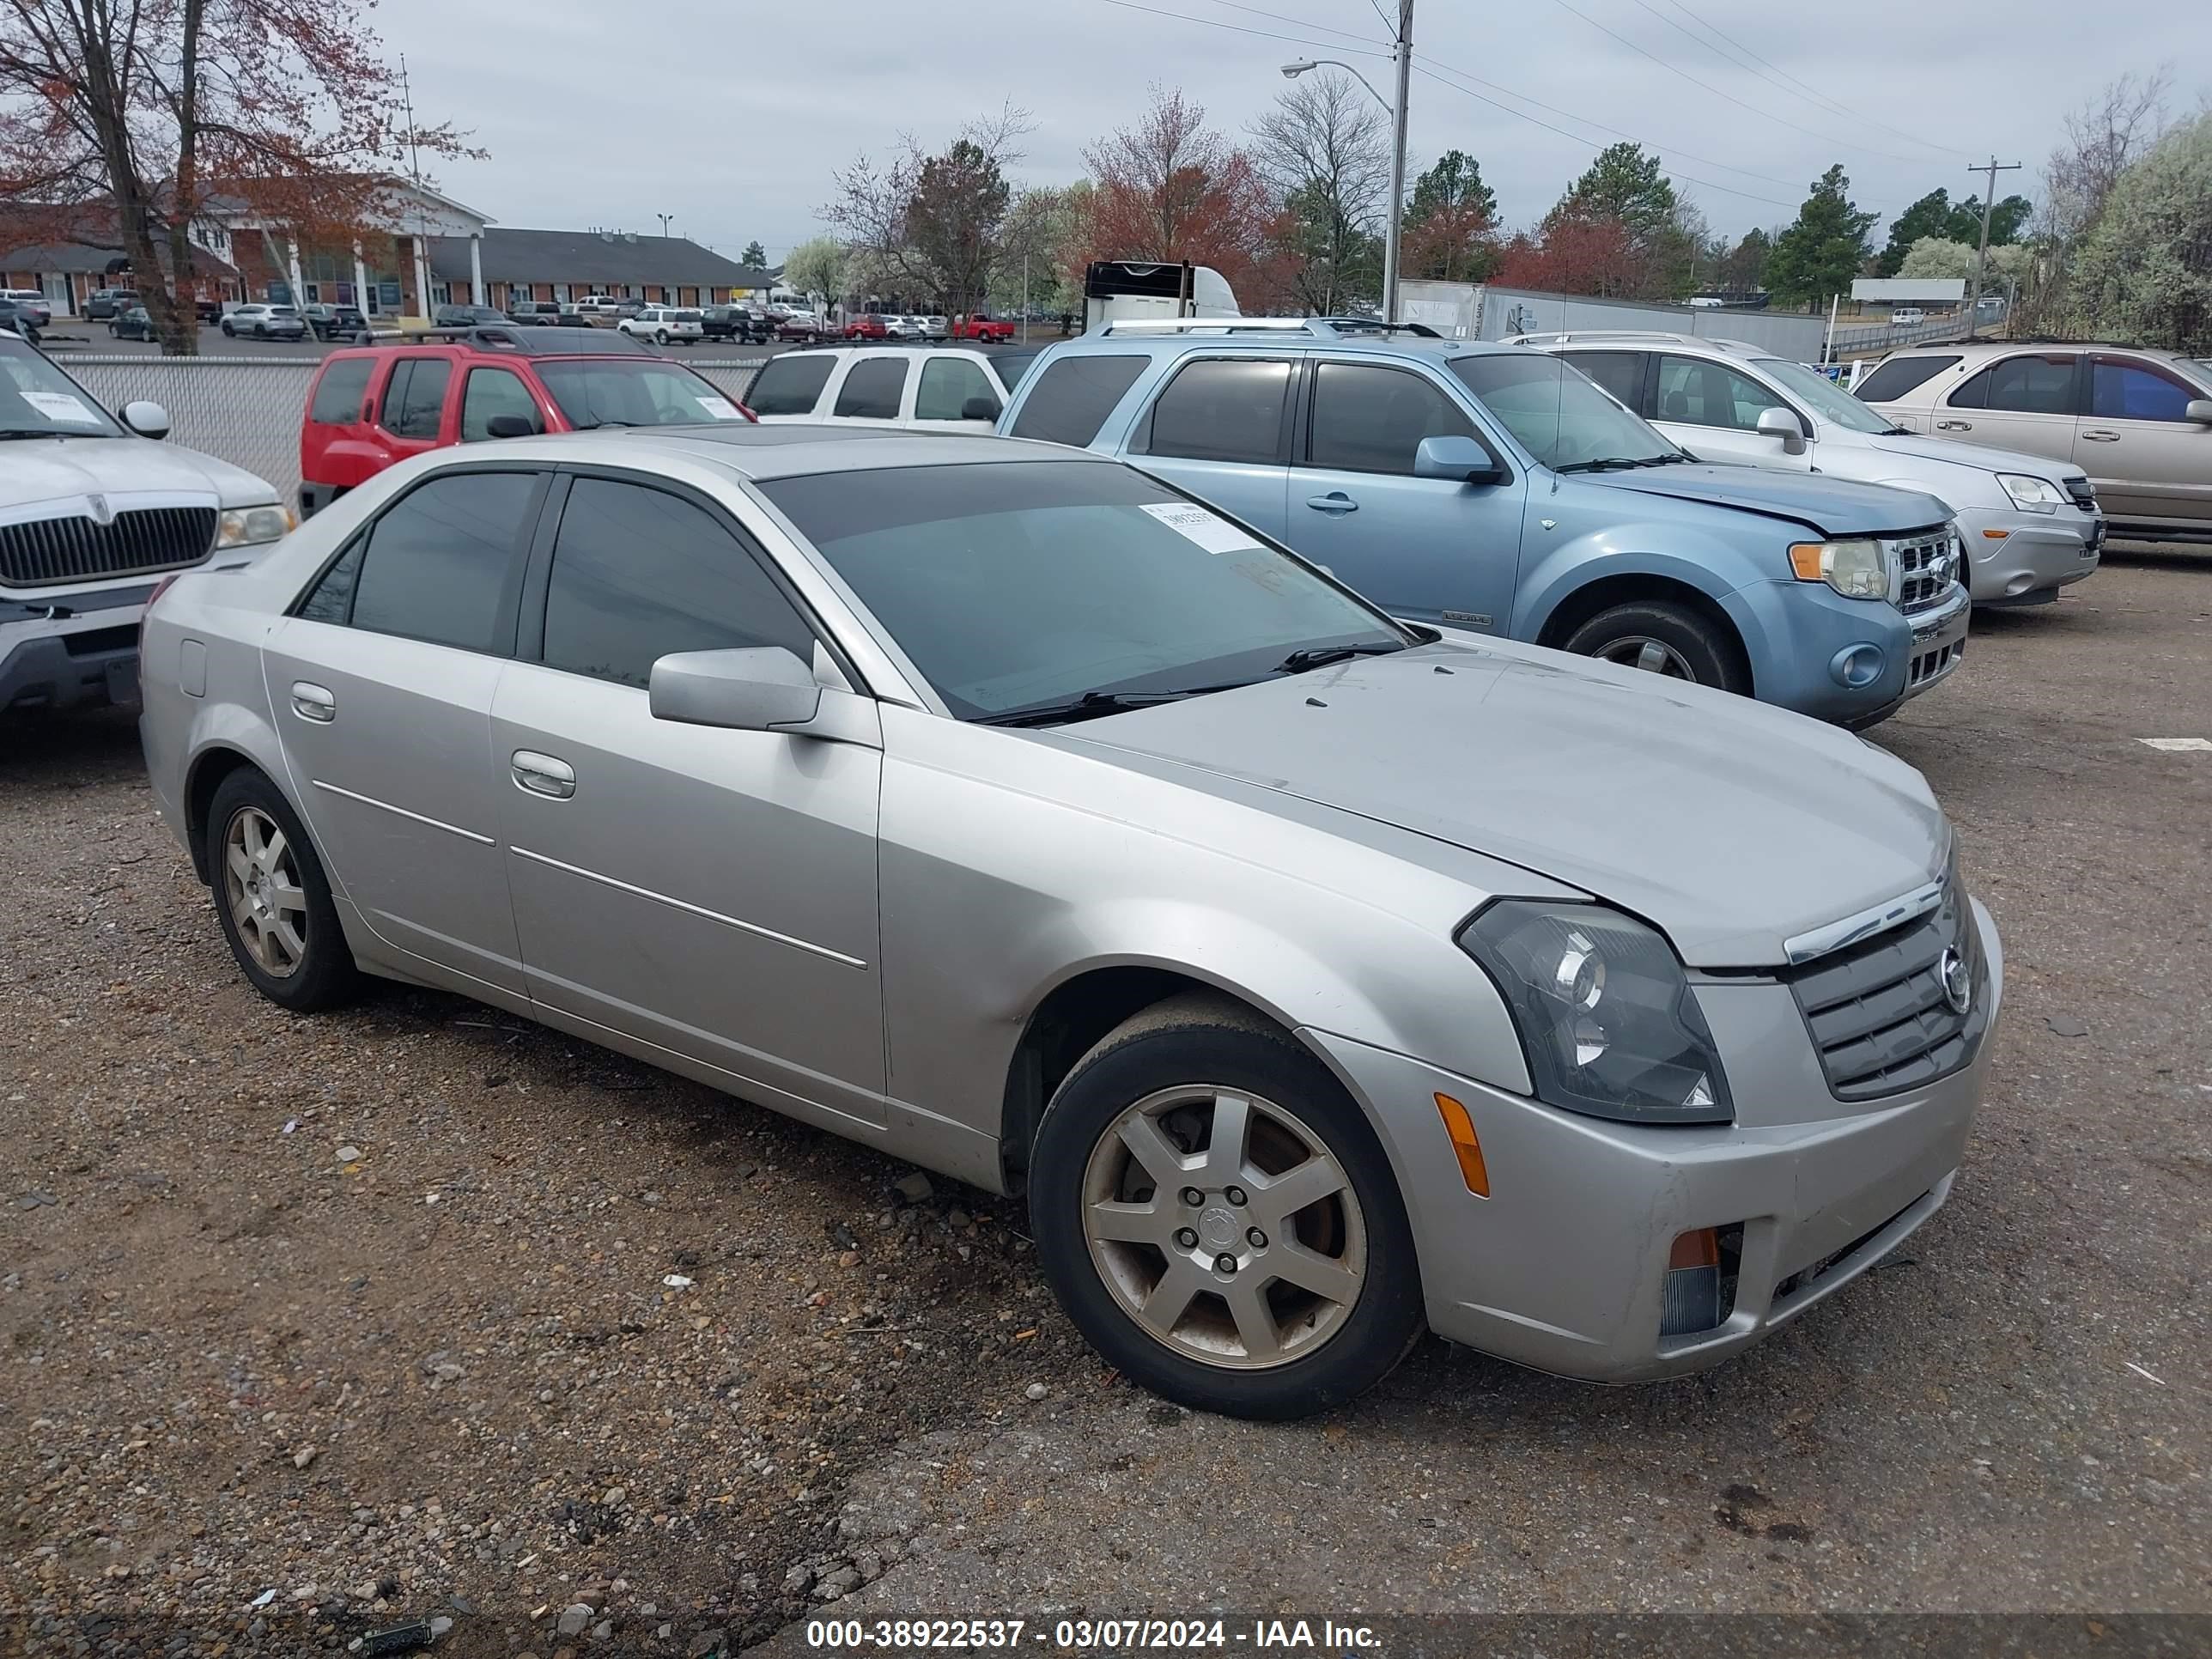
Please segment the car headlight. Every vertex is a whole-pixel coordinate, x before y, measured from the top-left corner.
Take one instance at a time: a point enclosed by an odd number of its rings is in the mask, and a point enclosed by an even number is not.
[[[1795,544],[1788,549],[1793,572],[1799,580],[1824,581],[1844,598],[1883,599],[1889,597],[1889,570],[1880,542],[1869,538],[1855,538],[1829,542]]]
[[[2024,511],[2041,514],[2052,514],[2067,499],[2062,491],[2048,481],[2033,475],[1996,474],[1997,480],[2016,507]]]
[[[276,542],[295,527],[296,521],[290,509],[276,503],[224,511],[221,516],[216,545],[219,550]]]
[[[1656,931],[1626,915],[1596,904],[1500,900],[1486,907],[1461,933],[1459,942],[1494,981],[1515,1018],[1537,1098],[1554,1107],[1596,1116],[1644,1123],[1716,1123],[1733,1121],[1725,1076],[1703,1012],[1670,945]]]

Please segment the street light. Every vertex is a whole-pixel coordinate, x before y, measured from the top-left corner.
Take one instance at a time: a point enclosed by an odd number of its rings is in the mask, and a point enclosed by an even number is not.
[[[669,235],[669,227],[672,221],[674,215],[661,213],[655,216],[660,220],[662,226],[662,234],[665,239]]]
[[[1352,64],[1334,59],[1303,59],[1283,64],[1280,72],[1288,81],[1323,65],[1342,69],[1360,83],[1391,118],[1393,131],[1392,160],[1385,240],[1382,307],[1385,323],[1398,321],[1399,270],[1407,145],[1406,107],[1409,81],[1412,0],[1401,0],[1400,40],[1394,43],[1394,57],[1399,66],[1399,100],[1395,105],[1381,94]]]

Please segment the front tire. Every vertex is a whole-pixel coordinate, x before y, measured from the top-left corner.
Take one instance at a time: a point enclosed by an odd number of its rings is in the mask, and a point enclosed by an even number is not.
[[[1392,1370],[1425,1328],[1413,1235],[1387,1158],[1361,1110],[1321,1063],[1275,1028],[1233,1002],[1196,994],[1169,1000],[1128,1019],[1077,1062],[1048,1108],[1032,1152],[1030,1203],[1041,1264],[1061,1301],[1091,1345],[1117,1369],[1156,1392],[1197,1409],[1268,1420],[1300,1417],[1348,1401]]]
[[[216,905],[223,933],[248,981],[266,998],[289,1009],[308,1012],[341,1005],[356,992],[359,976],[336,912],[325,873],[307,831],[282,793],[263,773],[243,766],[222,780],[210,805],[205,828]]]
[[[1747,696],[1753,692],[1752,678],[1739,644],[1723,629],[1689,607],[1666,600],[1630,602],[1607,609],[1579,625],[1564,642],[1564,649],[1661,675]]]
[[[654,335],[654,343],[665,349],[670,344],[671,337],[666,330],[658,330]]]

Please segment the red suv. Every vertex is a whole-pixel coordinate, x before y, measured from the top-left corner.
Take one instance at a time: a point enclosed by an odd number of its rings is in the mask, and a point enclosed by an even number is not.
[[[693,425],[756,419],[750,410],[688,368],[672,362],[640,342],[609,331],[580,341],[577,331],[489,325],[458,331],[405,336],[328,354],[310,390],[301,435],[301,512],[306,517],[390,465],[424,451],[448,445],[604,426]]]
[[[884,319],[879,313],[862,313],[850,319],[844,328],[844,337],[848,339],[884,339],[888,337],[888,331]]]

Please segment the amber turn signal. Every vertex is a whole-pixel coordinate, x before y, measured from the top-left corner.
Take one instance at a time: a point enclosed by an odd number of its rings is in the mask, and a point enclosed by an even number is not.
[[[1490,1186],[1483,1152],[1466,1107],[1455,1098],[1439,1092],[1433,1096],[1458,1161],[1465,1185],[1472,1194],[1489,1198]]]

